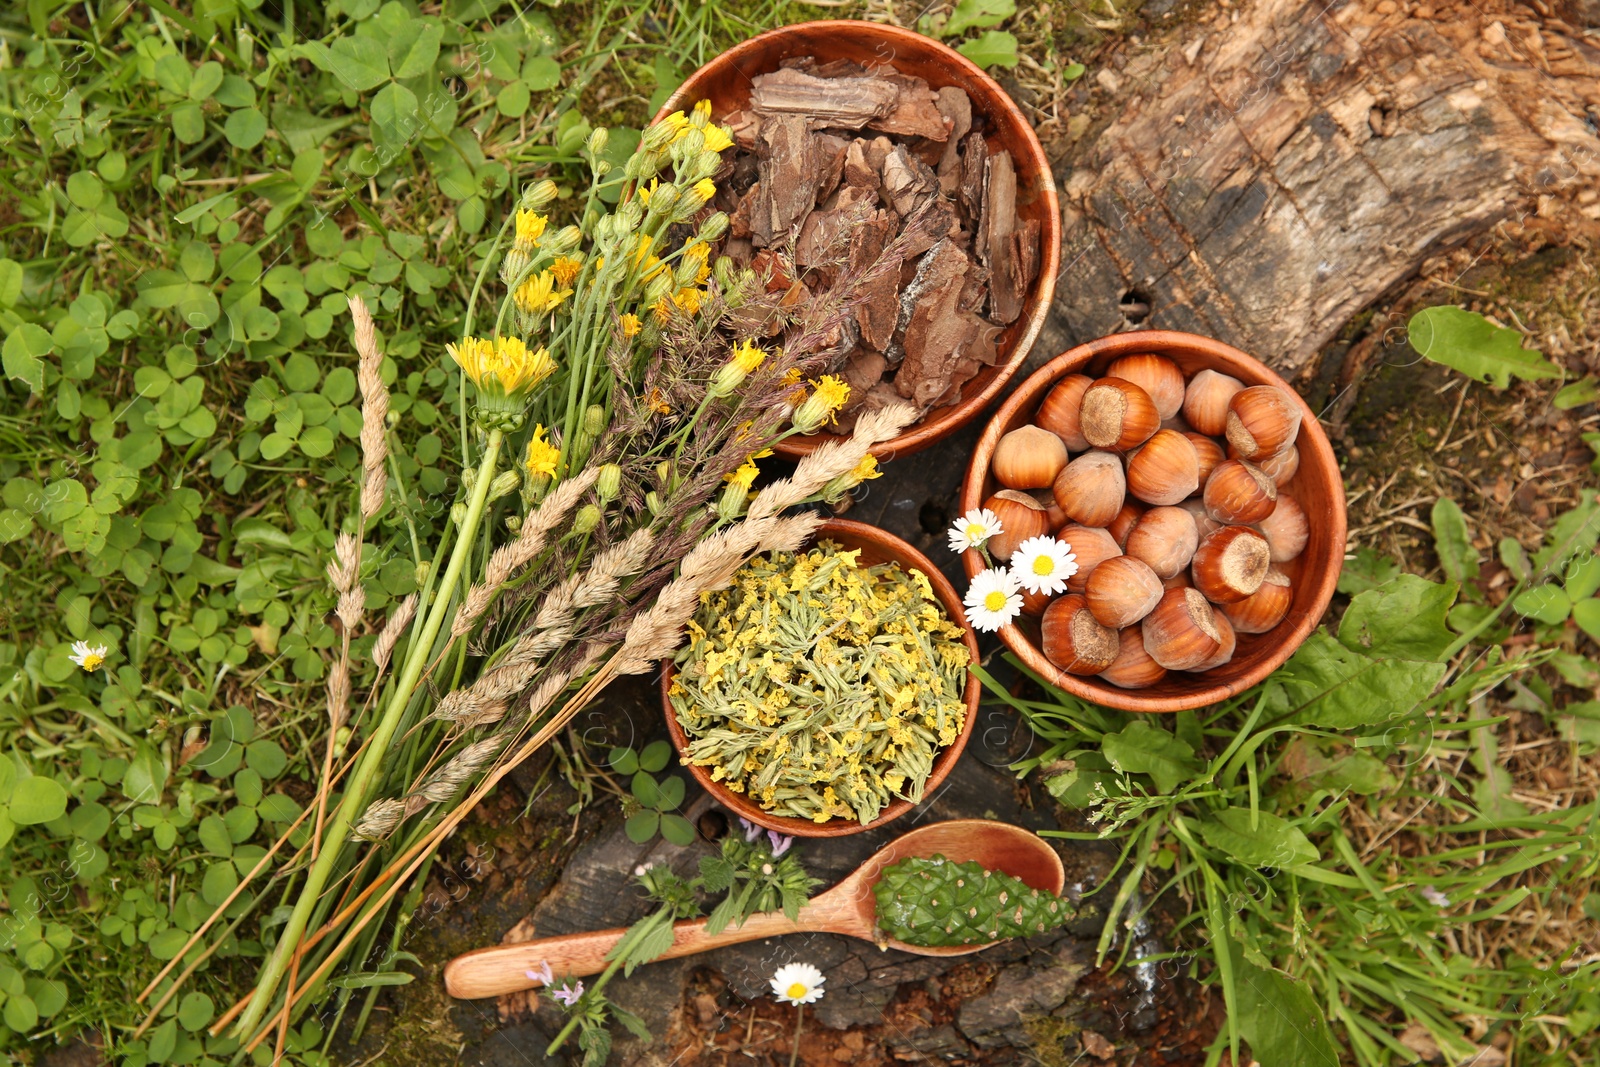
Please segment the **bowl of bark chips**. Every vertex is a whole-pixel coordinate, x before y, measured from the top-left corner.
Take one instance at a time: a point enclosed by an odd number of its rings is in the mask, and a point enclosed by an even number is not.
[[[852,428],[861,413],[908,400],[925,413],[917,424],[874,450],[881,458],[908,454],[941,440],[981,413],[1023,363],[1048,313],[1059,262],[1059,208],[1048,159],[1026,118],[996,82],[958,52],[908,29],[837,19],[779,28],[740,44],[693,73],[666,103],[656,119],[709,99],[714,122],[731,127],[736,145],[713,204],[732,218],[722,252],[798,300],[823,300],[846,280],[870,274],[830,351],[853,395],[829,431],[788,438],[776,449],[794,459]]]

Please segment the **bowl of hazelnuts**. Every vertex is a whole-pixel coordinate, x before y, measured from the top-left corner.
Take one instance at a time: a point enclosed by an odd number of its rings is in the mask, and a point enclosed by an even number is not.
[[[1284,662],[1317,626],[1335,590],[1345,551],[1346,505],[1338,462],[1313,412],[1281,378],[1256,359],[1219,341],[1176,331],[1137,331],[1095,340],[1058,356],[1024,381],[996,412],[977,445],[961,496],[961,511],[987,510],[1001,530],[962,557],[969,578],[1008,582],[1023,597],[1020,612],[998,630],[1003,641],[1031,670],[1084,700],[1129,711],[1172,712],[1211,705],[1257,684]],[[1030,582],[1035,564],[1065,578]],[[1069,548],[1077,569],[1061,564]]]

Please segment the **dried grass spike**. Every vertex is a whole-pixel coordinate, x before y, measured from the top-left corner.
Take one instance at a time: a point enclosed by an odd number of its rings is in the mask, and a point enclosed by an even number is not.
[[[377,345],[375,327],[368,308],[359,296],[349,298],[349,307],[355,326],[355,345],[359,358],[358,383],[362,397],[362,427],[360,435],[363,458],[363,477],[361,499],[361,510],[364,521],[373,518],[382,507],[386,491],[387,425],[389,398],[381,376],[382,355]]]
[[[415,615],[418,598],[417,593],[412,593],[402,600],[389,616],[374,645],[372,655],[380,675],[387,668],[400,636]]]

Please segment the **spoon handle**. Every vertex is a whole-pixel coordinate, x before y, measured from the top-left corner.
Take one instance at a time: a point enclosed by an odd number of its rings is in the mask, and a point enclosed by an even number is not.
[[[483,998],[537,987],[540,983],[526,973],[547,962],[556,978],[567,976],[581,977],[600,973],[608,966],[606,956],[626,933],[626,928],[612,928],[473,950],[450,961],[443,972],[446,989],[451,996],[463,999]],[[716,935],[707,932],[704,918],[676,922],[672,946],[659,958],[677,958],[721,947],[785,934],[833,929],[832,909],[816,907],[819,899],[801,910],[798,923],[790,920],[781,912],[756,913],[738,927],[728,927]]]

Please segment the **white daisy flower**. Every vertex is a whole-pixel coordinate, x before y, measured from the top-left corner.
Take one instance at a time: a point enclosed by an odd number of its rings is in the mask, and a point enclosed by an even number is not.
[[[980,508],[970,510],[949,529],[948,534],[951,551],[960,552],[981,547],[992,537],[1002,532],[1002,526],[999,517],[989,509]]]
[[[81,640],[73,643],[70,659],[87,672],[94,672],[102,666],[108,653],[108,648],[105,644],[93,646]]]
[[[1027,592],[1035,594],[1056,594],[1066,591],[1066,579],[1075,574],[1079,569],[1070,545],[1053,537],[1041,535],[1024,540],[1015,550],[1010,563],[1012,573]]]
[[[970,624],[979,630],[992,632],[1010,623],[1022,610],[1021,584],[1011,571],[1003,568],[990,568],[981,572],[973,579],[965,598],[966,616]]]
[[[813,1003],[825,995],[822,986],[826,978],[816,967],[808,963],[790,963],[779,968],[771,979],[771,987],[777,1000],[799,1006]]]

